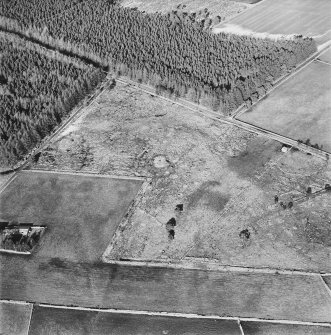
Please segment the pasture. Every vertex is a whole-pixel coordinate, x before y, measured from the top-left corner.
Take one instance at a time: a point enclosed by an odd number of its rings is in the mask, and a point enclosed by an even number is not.
[[[232,335],[240,335],[240,331],[236,321],[219,320],[211,319],[192,319],[172,317],[124,314],[104,312],[75,310],[43,307],[35,307],[32,316],[30,331],[30,335],[52,335],[56,333],[63,335],[87,335],[91,334],[106,335],[110,334],[115,335],[125,335],[129,334],[142,335],[153,335],[157,334],[180,335],[184,334],[197,335],[217,335],[221,334]]]
[[[90,261],[98,260],[112,237],[118,225],[141,186],[142,181],[135,179],[115,179],[102,176],[40,172],[23,171],[16,177],[0,195],[0,216],[6,220],[17,220],[21,222],[30,222],[41,225],[46,225],[46,231],[35,251],[38,257],[43,257]]]
[[[295,140],[300,139],[305,141],[308,137],[313,144],[323,145],[324,150],[331,152],[331,120],[330,116],[331,98],[331,66],[320,62],[315,61],[295,75],[274,90],[264,99],[245,113],[239,116],[240,120],[253,124],[274,132],[291,138]]]
[[[233,26],[239,26],[239,28],[249,31],[263,33],[288,35],[295,34],[301,34],[307,36],[318,36],[324,34],[331,29],[331,22],[330,18],[331,6],[331,2],[328,0],[265,0],[260,3],[232,19],[228,22]],[[222,23],[214,28],[221,30],[227,26]]]
[[[32,305],[28,304],[21,304],[2,302],[0,300],[0,334],[7,335],[28,335],[29,325],[32,308]],[[3,285],[2,280],[0,276],[0,284]]]
[[[324,322],[330,322],[331,298],[320,279],[316,276],[248,273],[242,272],[229,272],[138,266],[126,266],[114,264],[90,263],[77,263],[52,259],[38,258],[30,259],[0,255],[0,273],[2,280],[0,295],[2,299],[24,300],[59,305],[92,307],[142,311],[171,312],[206,315],[249,317]]]

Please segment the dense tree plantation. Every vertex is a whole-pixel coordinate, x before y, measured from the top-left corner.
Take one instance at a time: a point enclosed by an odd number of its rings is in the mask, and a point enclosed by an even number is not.
[[[101,70],[84,64],[70,63],[67,57],[59,55],[49,56],[41,47],[33,45],[27,46],[26,41],[23,46],[11,37],[5,38],[0,34],[0,163],[13,165],[38,143],[41,139],[47,135],[77,103],[80,99],[95,87],[105,75]]]
[[[191,18],[171,12],[167,15],[142,13],[136,10],[113,5],[111,0],[64,0],[60,1],[42,0],[2,0],[2,15],[16,19],[24,30],[33,26],[43,32],[41,37],[59,45],[69,45],[79,48],[81,55],[107,62],[119,74],[128,75],[136,80],[154,85],[160,93],[165,92],[178,96],[184,96],[194,101],[207,100],[214,109],[227,113],[245,102],[249,104],[261,97],[272,85],[275,80],[294,68],[317,49],[312,39],[300,37],[272,39],[260,39],[247,36],[232,35],[223,33],[216,35],[204,30],[203,23],[192,23]],[[59,7],[63,6],[63,10],[59,12]]]

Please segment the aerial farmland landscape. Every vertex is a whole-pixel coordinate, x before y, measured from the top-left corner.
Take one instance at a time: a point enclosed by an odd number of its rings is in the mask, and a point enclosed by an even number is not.
[[[331,0],[0,0],[0,335],[109,335],[328,335],[331,331]]]

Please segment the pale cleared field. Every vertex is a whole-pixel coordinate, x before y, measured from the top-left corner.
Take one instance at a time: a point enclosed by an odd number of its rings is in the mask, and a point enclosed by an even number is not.
[[[323,145],[324,150],[331,152],[331,118],[330,114],[331,102],[331,65],[321,63],[315,61],[278,87],[249,111],[241,115],[239,119],[296,140],[300,139],[305,140],[309,138],[312,144],[318,143],[319,145]]]
[[[331,8],[331,1],[327,0],[265,0],[231,20],[229,23],[233,25],[237,25],[244,29],[256,32],[275,34],[300,34],[308,36],[316,36],[324,34],[331,29],[331,22],[330,18]],[[225,27],[221,24],[217,28]]]
[[[32,305],[24,304],[17,304],[4,302],[0,302],[0,335],[28,335],[29,323],[32,309]],[[4,284],[2,281],[2,277],[0,275],[0,286]]]
[[[226,0],[211,0],[207,2],[204,0],[123,0],[121,4],[125,7],[135,8],[136,7],[141,11],[145,11],[149,13],[156,12],[166,13],[176,9],[179,4],[186,6],[185,9],[181,9],[182,11],[193,12],[197,13],[201,10],[202,12],[206,8],[208,9],[212,17],[220,16],[224,20],[237,14],[241,12],[246,9],[248,5],[243,3]]]

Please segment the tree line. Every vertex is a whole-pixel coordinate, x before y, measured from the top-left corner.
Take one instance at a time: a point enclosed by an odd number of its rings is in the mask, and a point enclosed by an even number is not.
[[[204,29],[204,24],[171,13],[167,15],[142,13],[134,9],[120,7],[109,0],[63,0],[58,2],[49,0],[9,0],[6,8],[2,5],[3,15],[14,18],[25,29],[33,27],[39,31],[42,38],[47,39],[53,43],[70,46],[86,57],[97,58],[106,63],[118,74],[127,75],[136,80],[153,85],[159,93],[185,97],[196,102],[205,102],[215,110],[227,113],[244,103],[249,105],[264,95],[276,79],[290,71],[317,50],[313,39],[298,36],[290,38],[265,39],[221,33],[216,35]]]
[[[13,165],[54,129],[76,104],[81,99],[96,86],[105,75],[102,71],[91,66],[77,65],[61,58],[49,57],[42,48],[24,48],[8,38],[0,37],[0,158],[0,163]]]

